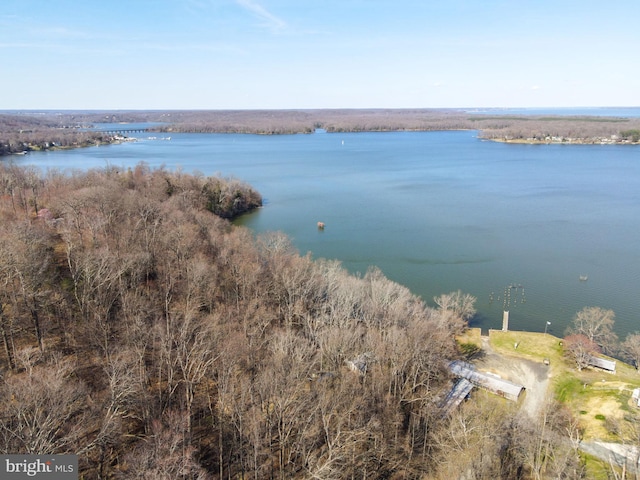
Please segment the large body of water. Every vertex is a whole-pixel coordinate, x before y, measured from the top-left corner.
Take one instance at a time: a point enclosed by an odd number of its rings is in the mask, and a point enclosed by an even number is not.
[[[479,140],[474,132],[439,132],[354,133],[269,136],[222,134],[172,134],[170,141],[143,139],[137,142],[91,148],[28,154],[18,162],[60,169],[83,169],[108,165],[126,167],[143,161],[152,166],[236,177],[247,181],[263,194],[265,207],[236,221],[258,232],[279,231],[287,233],[302,254],[339,259],[351,272],[364,272],[371,266],[378,266],[389,278],[405,285],[431,305],[433,296],[459,289],[478,297],[476,324],[486,328],[500,328],[505,304],[510,311],[510,328],[542,332],[548,320],[550,332],[561,336],[577,311],[586,306],[598,306],[616,311],[616,330],[621,337],[639,329],[640,287],[640,147],[603,145],[512,145]],[[318,220],[327,224],[323,232],[316,228]]]

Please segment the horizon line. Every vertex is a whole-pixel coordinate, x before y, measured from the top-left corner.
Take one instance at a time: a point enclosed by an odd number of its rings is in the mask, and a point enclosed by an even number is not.
[[[466,111],[471,110],[534,110],[551,109],[558,110],[581,109],[635,109],[640,108],[640,105],[627,106],[617,105],[595,106],[586,105],[570,106],[557,106],[549,105],[547,106],[480,106],[458,107],[365,107],[305,107],[249,108],[242,107],[230,108],[113,108],[16,108],[0,109],[1,113],[18,112],[157,112],[214,111],[315,111],[340,110],[462,110]]]

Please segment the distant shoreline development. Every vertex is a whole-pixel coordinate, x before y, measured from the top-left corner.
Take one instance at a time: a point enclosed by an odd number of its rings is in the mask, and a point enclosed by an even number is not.
[[[543,144],[640,144],[640,118],[573,115],[541,115],[472,114],[456,109],[333,109],[329,110],[219,110],[199,111],[195,110],[175,111],[65,111],[55,112],[15,111],[0,113],[0,155],[36,150],[82,147],[122,141],[120,131],[132,132],[143,131],[198,133],[239,133],[275,135],[279,134],[312,133],[320,129],[329,133],[346,132],[478,130],[481,139],[510,143]],[[113,131],[98,127],[106,123],[121,124]],[[149,127],[128,127],[134,123],[151,123]]]

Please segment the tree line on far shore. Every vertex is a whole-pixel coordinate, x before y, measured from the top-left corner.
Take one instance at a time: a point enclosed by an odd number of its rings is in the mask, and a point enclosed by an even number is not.
[[[453,384],[448,362],[464,355],[455,338],[475,311],[473,297],[460,292],[440,295],[431,307],[374,268],[360,276],[351,275],[336,261],[300,256],[286,236],[277,232],[257,236],[224,220],[259,204],[259,194],[240,181],[137,166],[123,171],[109,168],[65,175],[51,170],[47,173],[0,163],[0,390],[0,453],[78,454],[82,479],[282,479],[309,478],[321,479],[584,478],[586,468],[575,445],[565,439],[579,434],[578,423],[565,408],[550,400],[539,416],[524,415],[517,405],[481,392],[448,415],[441,408]]]
[[[317,128],[331,132],[479,130],[483,139],[503,141],[543,143],[636,143],[640,140],[640,119],[632,118],[584,116],[528,116],[468,114],[460,109],[329,109],[325,110],[252,110],[188,111],[108,111],[96,113],[82,112],[46,112],[38,114],[27,112],[0,114],[0,155],[54,148],[87,146],[117,141],[115,136],[85,128],[101,123],[150,123],[152,129],[163,132],[273,134],[313,133]]]

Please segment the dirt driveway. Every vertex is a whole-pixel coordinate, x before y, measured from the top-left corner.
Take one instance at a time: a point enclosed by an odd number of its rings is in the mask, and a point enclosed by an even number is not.
[[[473,362],[478,370],[493,373],[504,379],[524,386],[526,390],[522,408],[526,412],[533,417],[538,413],[546,400],[549,383],[549,367],[542,363],[495,353],[489,343],[489,337],[482,337],[482,344],[483,354]]]

